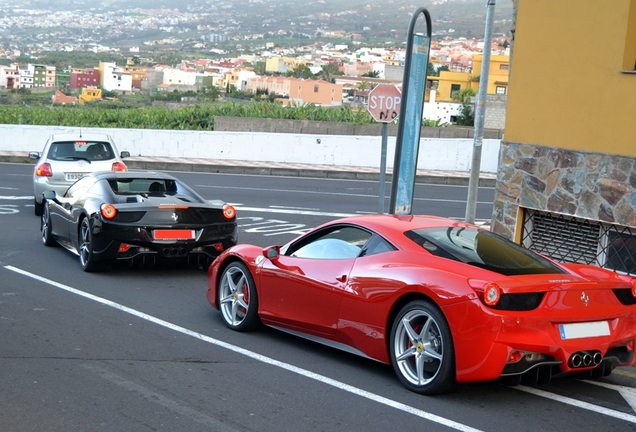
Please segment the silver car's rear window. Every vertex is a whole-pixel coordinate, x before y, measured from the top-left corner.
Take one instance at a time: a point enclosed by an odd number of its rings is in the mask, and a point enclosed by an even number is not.
[[[58,161],[68,161],[85,159],[91,161],[115,159],[115,155],[109,142],[95,141],[67,141],[63,142],[55,142],[51,144],[49,151],[46,159]]]

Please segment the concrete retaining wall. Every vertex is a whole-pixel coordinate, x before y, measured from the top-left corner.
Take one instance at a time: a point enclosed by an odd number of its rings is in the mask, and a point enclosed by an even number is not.
[[[127,150],[134,156],[177,157],[228,160],[261,161],[352,166],[381,167],[381,125],[357,125],[338,123],[298,122],[285,128],[295,130],[300,128],[301,132],[280,132],[286,122],[293,122],[242,118],[223,123],[223,119],[216,117],[215,122],[215,131],[180,131],[166,130],[90,128],[91,132],[111,134],[120,150]],[[418,163],[418,169],[469,171],[473,146],[472,129],[458,129],[453,133],[465,134],[465,137],[445,137],[440,135],[450,135],[451,128],[422,128],[433,130],[422,134]],[[0,125],[0,151],[24,152],[41,151],[49,135],[55,133],[79,132],[81,128],[19,125]],[[483,139],[481,172],[497,173],[498,157],[501,137]],[[388,137],[387,166],[393,166],[395,139],[395,126]],[[243,131],[222,130],[238,123],[243,123]],[[426,133],[435,133],[438,137],[426,137]],[[263,131],[267,126],[273,130]],[[250,130],[260,128],[258,132]]]

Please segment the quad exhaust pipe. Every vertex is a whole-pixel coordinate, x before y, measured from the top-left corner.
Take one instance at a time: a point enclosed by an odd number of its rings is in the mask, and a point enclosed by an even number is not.
[[[603,357],[600,351],[579,351],[581,352],[576,352],[571,355],[568,361],[569,367],[574,368],[582,368],[599,365],[602,361]]]
[[[185,247],[167,247],[162,249],[162,255],[166,257],[186,257],[188,254],[188,249]]]

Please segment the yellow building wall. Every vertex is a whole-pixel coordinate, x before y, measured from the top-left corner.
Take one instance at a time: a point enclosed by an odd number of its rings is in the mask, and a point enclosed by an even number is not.
[[[283,58],[279,57],[271,57],[266,60],[266,63],[265,68],[266,72],[274,73],[279,72],[279,66]]]
[[[505,130],[506,141],[542,145],[576,150],[636,156],[634,141],[634,121],[636,110],[636,74],[620,72],[627,69],[634,71],[636,64],[636,0],[613,0],[609,3],[589,0],[518,0],[516,28],[513,49]]]
[[[489,72],[487,90],[487,94],[496,94],[497,87],[507,87],[508,83],[510,58],[506,55],[490,55],[490,61]],[[480,76],[483,62],[483,54],[478,54],[473,57],[473,71],[471,75],[476,78]]]
[[[472,74],[461,72],[441,71],[439,77],[428,77],[429,80],[434,80],[438,82],[436,101],[439,102],[448,102],[453,101],[451,94],[452,84],[460,84],[460,90],[462,90],[473,87],[477,92],[479,82],[474,83],[470,81]]]

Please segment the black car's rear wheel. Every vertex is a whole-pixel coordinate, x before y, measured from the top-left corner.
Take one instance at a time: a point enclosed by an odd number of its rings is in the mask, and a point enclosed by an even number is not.
[[[446,320],[441,311],[428,301],[418,300],[409,303],[402,308],[392,326],[390,344],[390,353],[393,366],[399,378],[408,389],[421,394],[436,394],[454,391],[458,388],[455,378],[455,368],[454,349],[450,329]]]
[[[239,262],[233,262],[227,266],[223,272],[218,285],[218,299],[224,322],[229,328],[239,331],[246,331],[254,329],[259,325],[260,321],[258,317],[258,299],[255,284],[250,272],[245,265]]]
[[[43,203],[41,214],[41,231],[43,244],[47,246],[53,246],[57,244],[52,235],[52,229],[50,211],[48,207],[44,201]]]
[[[89,219],[85,216],[80,223],[79,236],[79,256],[82,269],[87,272],[93,272],[105,269],[106,265],[105,263],[99,263],[95,261],[93,247],[93,235]]]

